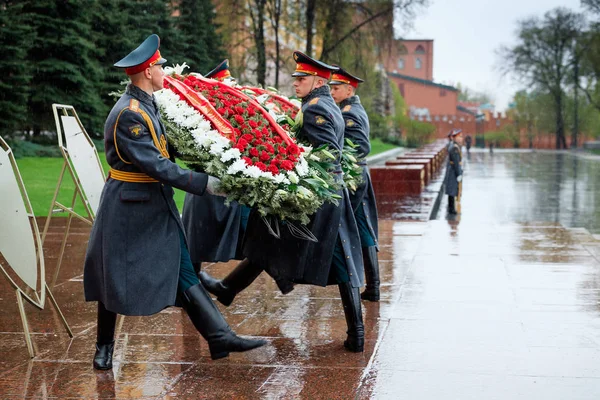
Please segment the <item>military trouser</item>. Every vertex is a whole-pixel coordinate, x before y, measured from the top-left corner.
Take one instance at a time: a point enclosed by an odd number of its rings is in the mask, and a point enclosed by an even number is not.
[[[180,253],[180,266],[178,284],[178,295],[181,295],[189,288],[200,283],[197,275],[194,270],[184,236],[181,230],[179,230],[181,252]],[[97,331],[97,342],[100,344],[105,344],[113,341],[117,314],[106,309],[102,302],[98,302]]]
[[[368,221],[364,211],[363,205],[361,201],[357,209],[354,213],[358,228],[361,242],[361,248],[376,246],[376,242],[369,227]]]

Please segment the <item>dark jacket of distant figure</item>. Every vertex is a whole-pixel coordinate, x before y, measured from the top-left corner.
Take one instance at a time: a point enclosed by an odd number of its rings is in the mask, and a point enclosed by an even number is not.
[[[460,147],[456,142],[452,142],[452,144],[448,146],[448,151],[449,155],[447,165],[445,185],[446,194],[450,196],[458,196],[459,188],[459,183],[457,179],[463,173],[462,168],[462,155]]]
[[[311,218],[310,222],[307,226],[317,239],[317,243],[293,237],[285,224],[280,222],[282,238],[278,239],[268,233],[267,227],[256,212],[251,213],[244,241],[244,254],[254,263],[261,265],[273,278],[322,286],[336,283],[329,280],[335,246],[339,236],[343,251],[350,282],[353,287],[362,287],[364,273],[362,259],[361,244],[347,189],[337,191],[341,198],[338,206],[328,203],[324,204]],[[302,100],[303,126],[297,138],[315,147],[325,144],[331,149],[340,152],[343,145],[344,123],[340,110],[329,93],[329,87],[326,85],[314,90]],[[338,179],[342,179],[340,165],[337,159],[335,175]]]
[[[153,97],[135,86],[129,85],[125,93],[114,106],[107,119],[104,130],[106,159],[112,169],[103,190],[98,211],[91,232],[84,267],[84,288],[86,301],[102,301],[108,310],[125,315],[150,315],[175,304],[180,266],[180,231],[184,230],[173,196],[173,186],[201,196],[205,191],[208,175],[184,169],[169,159],[168,148],[158,109]]]

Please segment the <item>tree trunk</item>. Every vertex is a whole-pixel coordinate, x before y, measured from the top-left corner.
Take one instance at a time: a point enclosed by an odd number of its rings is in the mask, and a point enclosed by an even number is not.
[[[579,128],[578,121],[578,98],[579,76],[579,60],[575,58],[574,67],[574,121],[573,126],[571,148],[578,148],[578,133]]]
[[[279,84],[280,62],[280,53],[279,32],[279,28],[280,22],[279,24],[281,13],[281,6],[282,0],[275,0],[274,8],[274,19],[275,41],[275,87],[279,90]]]
[[[307,0],[307,6],[305,14],[306,18],[306,51],[305,51],[308,56],[312,57],[313,30],[315,17],[315,12],[317,1],[315,0]]]
[[[562,111],[562,91],[559,87],[558,93],[555,93],[555,102],[556,124],[556,149],[566,149],[566,143],[564,133],[564,119]]]
[[[266,0],[255,0],[256,12],[254,23],[254,33],[256,49],[257,68],[256,66],[257,82],[260,85],[265,86],[266,76],[266,53],[264,31],[264,21],[265,17],[264,13]]]

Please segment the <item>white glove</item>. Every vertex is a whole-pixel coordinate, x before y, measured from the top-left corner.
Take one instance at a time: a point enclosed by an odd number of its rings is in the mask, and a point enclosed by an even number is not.
[[[212,195],[225,197],[226,195],[225,193],[220,190],[220,188],[221,180],[215,177],[209,175],[207,184],[206,189],[207,192]]]
[[[462,180],[462,175],[459,175],[457,178],[457,182],[461,182]]]

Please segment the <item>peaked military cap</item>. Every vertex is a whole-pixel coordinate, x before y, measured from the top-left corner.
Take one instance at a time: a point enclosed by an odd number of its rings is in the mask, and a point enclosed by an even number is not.
[[[225,59],[216,67],[205,75],[206,78],[209,78],[217,80],[222,80],[231,76],[229,69],[229,63],[228,59]]]
[[[296,50],[293,54],[294,59],[297,64],[295,72],[292,75],[292,77],[309,76],[318,76],[329,80],[332,72],[337,71],[340,67],[333,66],[314,59]]]
[[[462,130],[460,129],[454,129],[450,131],[447,136],[449,137],[453,137],[458,135],[462,133]]]
[[[133,75],[143,71],[147,68],[156,65],[163,65],[167,60],[161,57],[159,49],[160,43],[160,39],[158,35],[152,34],[141,44],[134,50],[126,56],[113,65],[120,68],[125,68],[126,75]]]
[[[355,88],[357,88],[359,83],[365,82],[364,80],[353,75],[348,72],[340,67],[336,72],[334,72],[329,83],[330,85],[349,84]]]

